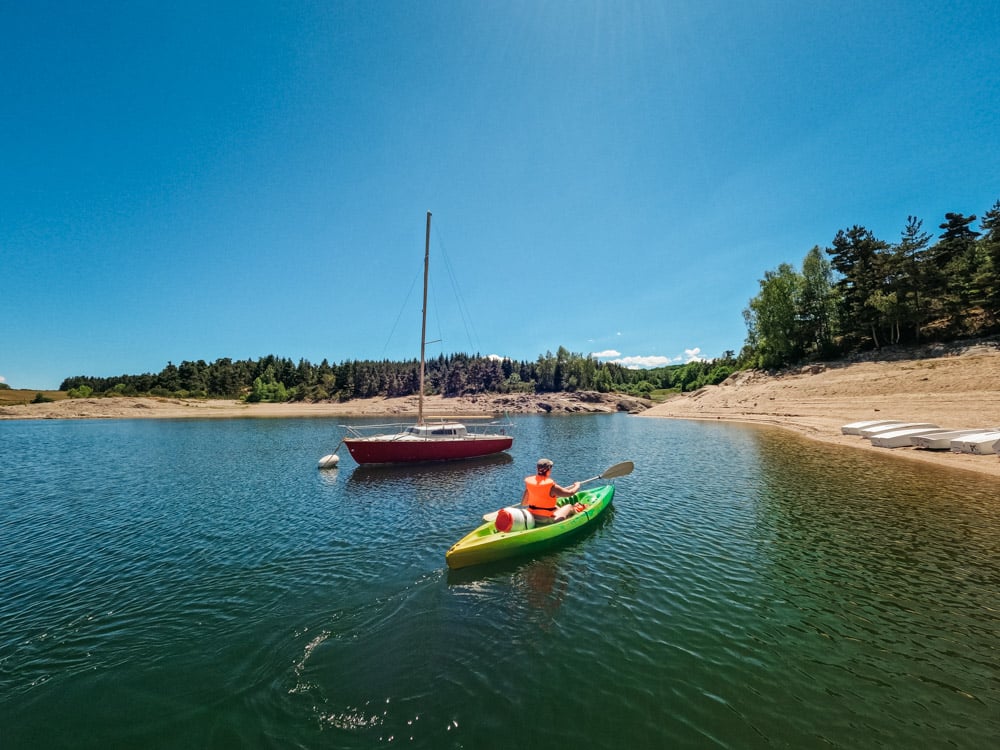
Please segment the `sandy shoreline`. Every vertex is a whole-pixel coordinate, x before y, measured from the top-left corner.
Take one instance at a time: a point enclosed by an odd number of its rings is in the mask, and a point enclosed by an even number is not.
[[[237,400],[209,400],[154,397],[110,397],[60,400],[46,403],[0,406],[0,420],[10,419],[203,418],[271,418],[312,417],[323,418],[346,417],[384,418],[388,422],[415,419],[418,412],[418,397],[409,396],[397,398],[380,397],[343,402],[293,403],[266,403],[250,404]],[[490,418],[505,413],[613,413],[623,411],[640,411],[652,405],[649,401],[622,395],[581,392],[577,393],[484,395],[453,398],[430,396],[425,398],[424,415],[428,418],[460,417],[466,419]]]
[[[881,449],[860,438],[841,434],[841,425],[867,419],[893,419],[928,422],[952,429],[1000,426],[1000,347],[996,342],[955,349],[948,354],[932,356],[903,355],[872,361],[818,365],[778,375],[750,372],[738,373],[723,384],[676,397],[643,411],[650,403],[622,396],[593,394],[558,394],[425,399],[426,416],[485,417],[505,413],[609,413],[628,411],[647,417],[744,422],[790,429],[814,440],[942,467],[1000,477],[999,457],[923,451],[911,448]],[[413,419],[417,411],[417,398],[379,398],[340,403],[248,404],[238,401],[124,397],[63,400],[51,403],[0,407],[0,419],[205,418],[360,417],[383,418],[388,422]]]
[[[886,360],[809,367],[775,377],[757,373],[738,373],[723,384],[679,396],[644,412],[642,416],[755,423],[791,429],[811,439],[947,468],[1000,477],[1000,461],[996,455],[982,456],[906,448],[882,449],[859,437],[841,434],[842,425],[869,419],[895,419],[936,424],[953,429],[1000,426],[1000,350],[995,344],[973,346],[945,356]]]

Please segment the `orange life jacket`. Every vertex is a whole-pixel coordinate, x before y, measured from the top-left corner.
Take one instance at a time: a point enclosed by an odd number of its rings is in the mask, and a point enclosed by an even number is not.
[[[556,498],[551,496],[550,491],[555,483],[551,478],[538,475],[525,477],[525,483],[528,494],[527,498],[528,508],[534,516],[553,517],[556,507]]]

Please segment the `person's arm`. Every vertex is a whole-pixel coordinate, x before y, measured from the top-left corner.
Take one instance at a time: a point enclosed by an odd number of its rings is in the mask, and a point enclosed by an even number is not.
[[[564,497],[569,497],[576,494],[580,486],[580,482],[575,482],[567,488],[562,487],[554,484],[550,490],[550,495],[557,498]]]

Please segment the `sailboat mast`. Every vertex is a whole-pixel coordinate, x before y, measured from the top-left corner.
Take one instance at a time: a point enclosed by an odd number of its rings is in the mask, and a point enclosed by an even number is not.
[[[420,353],[420,364],[418,410],[417,424],[423,424],[424,385],[425,379],[425,357],[427,301],[429,266],[429,249],[431,218],[431,212],[427,211],[424,265],[423,290],[422,319]]]

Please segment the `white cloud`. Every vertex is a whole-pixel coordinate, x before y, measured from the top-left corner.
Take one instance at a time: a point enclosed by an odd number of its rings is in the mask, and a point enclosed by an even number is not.
[[[6,380],[4,376],[0,375],[0,383],[6,382]]]
[[[490,354],[488,355],[487,355],[486,359],[497,361],[502,361],[508,358],[495,354]]]
[[[700,347],[684,349],[684,354],[671,357],[660,355],[635,355],[623,356],[619,351],[611,349],[591,353],[591,357],[611,363],[617,364],[630,369],[647,369],[697,361],[707,361],[708,358],[703,356]]]
[[[679,360],[657,355],[651,356],[633,356],[621,357],[610,361],[621,365],[630,369],[646,369],[667,366]]]

